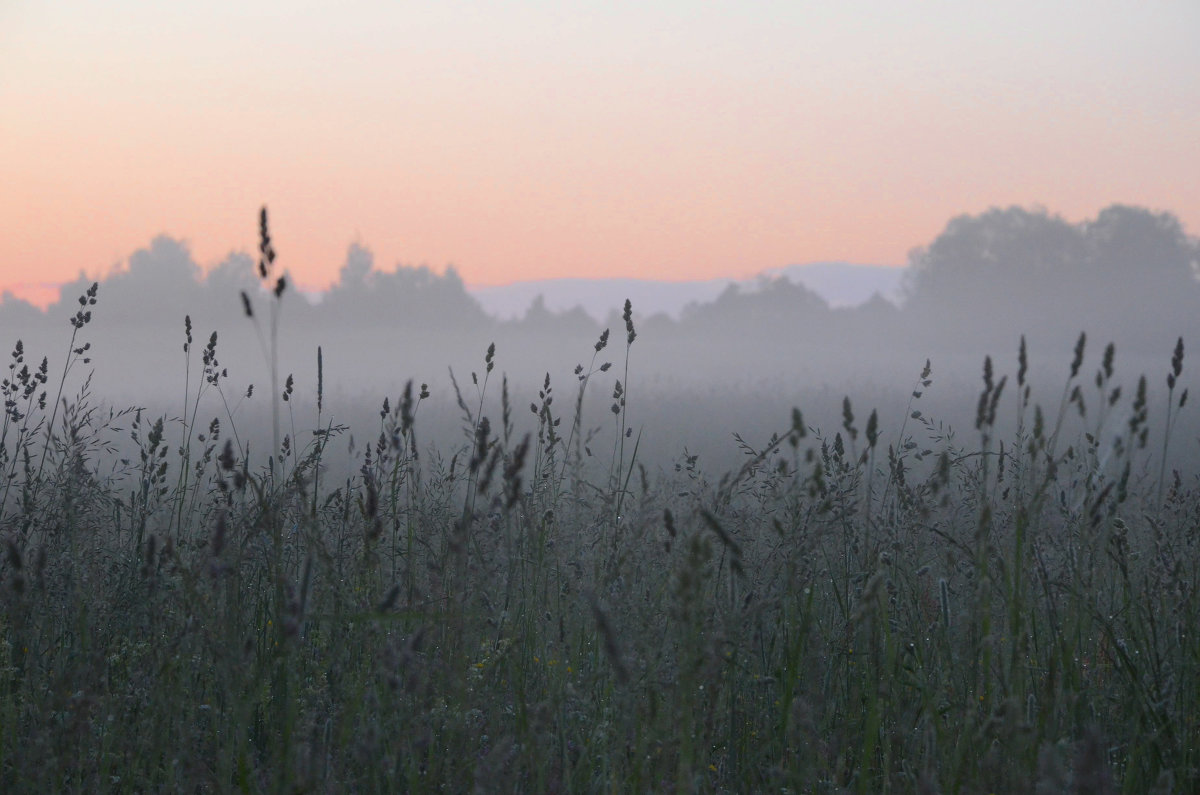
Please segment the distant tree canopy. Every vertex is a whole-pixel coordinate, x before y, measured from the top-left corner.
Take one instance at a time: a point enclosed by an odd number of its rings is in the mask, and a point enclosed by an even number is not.
[[[904,306],[898,308],[879,298],[853,309],[832,309],[818,294],[786,278],[764,279],[751,287],[732,285],[712,301],[687,307],[679,320],[646,317],[637,293],[630,295],[636,314],[665,346],[712,339],[731,348],[757,345],[764,350],[791,340],[855,346],[906,344],[929,350],[1014,346],[1019,335],[1069,346],[1081,330],[1113,340],[1135,341],[1156,352],[1200,327],[1200,241],[1187,235],[1177,217],[1119,204],[1101,211],[1095,219],[1073,224],[1042,210],[1007,208],[953,218],[935,241],[911,253]],[[623,323],[618,314],[598,325],[580,309],[554,313],[538,298],[521,319],[501,322],[487,315],[452,267],[439,274],[424,266],[377,270],[371,250],[356,244],[349,247],[337,281],[319,300],[310,301],[293,288],[284,295],[284,323],[319,340],[353,336],[363,329],[420,332],[383,338],[418,343],[429,335],[474,340],[500,330],[556,339],[593,336],[604,324],[617,331]],[[235,252],[205,274],[184,243],[161,235],[102,280],[98,313],[119,325],[178,330],[186,313],[201,331],[235,329],[242,316],[241,291],[264,298],[251,255]],[[44,314],[8,295],[0,305],[0,327],[21,335],[40,326],[58,328],[77,311],[77,300],[92,281],[83,275],[62,288],[61,298]]]
[[[546,305],[544,296],[540,294],[535,297],[522,319],[515,322],[529,333],[535,335],[552,335],[558,338],[585,338],[594,336],[599,332],[598,323],[582,308],[577,306],[564,312],[553,312]]]
[[[154,238],[148,247],[137,250],[129,258],[126,268],[114,271],[103,279],[105,312],[122,318],[123,322],[147,325],[168,322],[181,323],[183,314],[199,303],[201,269],[194,261],[185,243],[161,234]],[[60,312],[74,313],[78,296],[91,284],[91,280],[81,276],[78,282],[63,287],[58,304]]]
[[[356,244],[350,247],[345,264],[340,270],[338,282],[330,288],[320,304],[321,322],[335,325],[418,326],[435,326],[445,329],[447,319],[453,318],[455,329],[473,329],[485,326],[491,322],[476,300],[469,294],[456,270],[449,266],[441,277],[425,266],[413,267],[399,266],[391,273],[375,270],[373,254],[367,249]]]
[[[692,304],[685,308],[681,321],[681,326],[701,332],[707,328],[727,333],[733,332],[748,333],[759,331],[766,333],[783,333],[812,325],[825,318],[830,310],[824,299],[804,286],[781,277],[761,281],[754,290],[744,290],[735,284],[729,285],[712,303]]]
[[[1138,324],[1179,327],[1170,333],[1181,333],[1185,324],[1191,325],[1200,306],[1200,283],[1195,279],[1200,258],[1200,241],[1188,237],[1174,215],[1118,205],[1103,210],[1095,220],[1072,224],[1043,210],[993,209],[977,216],[961,216],[951,220],[942,234],[929,245],[912,252],[906,286],[906,313],[930,323],[953,324],[957,333],[983,337],[1004,328],[1010,334],[1035,328],[1059,334],[1110,326],[1118,333],[1136,333]]]

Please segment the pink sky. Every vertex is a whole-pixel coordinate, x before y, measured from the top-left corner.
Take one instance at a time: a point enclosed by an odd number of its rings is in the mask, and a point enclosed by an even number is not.
[[[105,4],[18,1],[0,8],[0,287],[43,302],[55,285],[80,273],[100,277],[162,232],[187,241],[198,263],[213,266],[232,250],[254,250],[258,206],[268,204],[280,261],[304,285],[319,289],[334,280],[351,242],[372,248],[379,266],[453,264],[470,285],[555,276],[740,277],[782,265],[823,259],[903,265],[910,248],[932,241],[952,216],[1008,204],[1039,205],[1077,221],[1116,201],[1174,212],[1192,235],[1200,232],[1200,6],[1193,2],[1009,2],[994,9],[962,2],[799,4],[582,3],[436,4],[294,2],[158,4],[122,0]]]

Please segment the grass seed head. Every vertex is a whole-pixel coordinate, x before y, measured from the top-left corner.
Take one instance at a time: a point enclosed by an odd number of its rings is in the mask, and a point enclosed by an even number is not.
[[[1086,342],[1086,332],[1081,332],[1074,349],[1074,353],[1071,365],[1071,371],[1070,376],[1072,379],[1076,377],[1082,364]]]
[[[317,410],[319,415],[322,411],[323,399],[323,356],[321,346],[318,346],[317,351]]]
[[[855,417],[853,413],[849,397],[845,396],[843,402],[843,426],[852,442],[857,438],[857,430],[854,426]]]
[[[1027,345],[1025,336],[1021,335],[1019,347],[1018,360],[1019,367],[1018,370],[1018,386],[1022,388],[1025,384],[1025,380],[1028,369]]]
[[[520,474],[524,466],[524,462],[530,446],[531,435],[526,433],[505,466],[503,474],[506,496],[506,509],[512,509],[521,498],[521,478]]]
[[[669,508],[664,508],[663,519],[664,527],[668,533],[669,539],[666,543],[666,548],[669,553],[671,543],[670,539],[674,539],[677,535],[677,531],[673,514]]]
[[[268,215],[267,208],[264,204],[260,211],[259,222],[259,248],[260,256],[258,264],[259,277],[265,281],[268,277],[276,255],[269,232]]]
[[[475,433],[473,453],[469,463],[468,468],[471,474],[475,474],[486,460],[489,445],[488,438],[490,435],[490,421],[486,416],[481,418],[476,429]]]

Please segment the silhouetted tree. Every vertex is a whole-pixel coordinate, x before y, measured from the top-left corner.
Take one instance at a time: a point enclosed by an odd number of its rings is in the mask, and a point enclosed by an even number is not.
[[[338,287],[343,290],[350,291],[361,291],[369,288],[375,274],[373,253],[366,248],[356,243],[350,246],[347,253],[346,261],[339,271]]]
[[[829,307],[821,297],[804,286],[783,278],[763,280],[754,290],[744,290],[732,283],[711,303],[690,305],[683,311],[680,326],[689,333],[702,334],[709,331],[743,336],[774,335],[819,327],[829,316]]]
[[[343,329],[358,328],[399,328],[435,330],[440,332],[477,330],[490,325],[491,321],[474,298],[468,294],[461,279],[453,268],[448,268],[443,276],[439,276],[425,266],[413,267],[400,266],[390,273],[375,271],[373,253],[356,244],[348,249],[346,264],[341,268],[339,282],[330,289],[321,303],[321,324]]]
[[[905,313],[919,339],[973,346],[983,343],[1008,343],[1022,333],[1038,333],[1057,342],[1074,337],[1081,330],[1134,343],[1158,344],[1197,327],[1200,290],[1194,275],[1198,254],[1197,240],[1187,237],[1175,217],[1116,205],[1101,212],[1095,221],[1071,224],[1042,210],[992,209],[980,215],[956,217],[933,243],[912,253],[906,283]]]
[[[567,311],[559,313],[553,312],[546,306],[544,297],[540,293],[533,301],[523,317],[517,324],[523,332],[535,336],[543,336],[557,340],[580,338],[587,339],[595,336],[599,331],[598,324],[581,307],[577,306]]]
[[[164,235],[153,238],[148,248],[139,249],[129,257],[126,269],[112,273],[102,281],[105,311],[122,323],[142,325],[154,325],[181,322],[185,313],[194,312],[201,298],[200,283],[201,270],[194,261],[186,244]],[[72,301],[77,297],[74,293],[64,293],[65,298]]]
[[[16,330],[18,334],[23,327],[40,326],[45,322],[45,314],[35,306],[22,298],[16,296],[6,289],[0,296],[0,323],[4,328]],[[1,347],[10,341],[2,341],[0,347]]]

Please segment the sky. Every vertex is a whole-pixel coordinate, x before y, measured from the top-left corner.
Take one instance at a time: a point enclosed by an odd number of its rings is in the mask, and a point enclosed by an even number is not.
[[[334,281],[352,242],[371,248],[381,269],[404,265],[453,266],[470,286],[555,277],[742,278],[787,264],[827,260],[902,265],[912,248],[932,241],[952,216],[1016,204],[1083,220],[1116,201],[1174,212],[1190,234],[1200,233],[1200,6],[1195,0],[982,3],[938,0],[809,2],[456,2],[249,0],[207,2],[0,0],[0,288],[43,304],[62,280],[104,276],[161,233],[186,241],[197,262],[210,268],[232,251],[255,251],[258,207],[268,205],[279,262],[303,286],[318,290]]]

